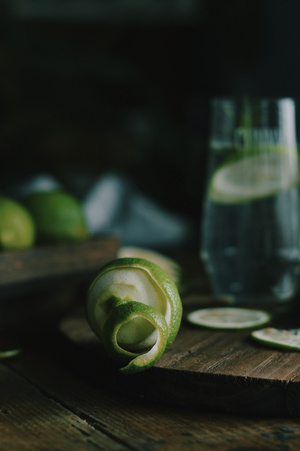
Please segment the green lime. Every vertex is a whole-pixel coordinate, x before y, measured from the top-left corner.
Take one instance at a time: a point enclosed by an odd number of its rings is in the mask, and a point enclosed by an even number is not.
[[[223,203],[236,203],[249,201],[273,195],[284,191],[297,184],[299,180],[298,159],[294,154],[272,153],[265,153],[252,156],[247,156],[228,162],[215,171],[209,186],[208,197],[212,201]]]
[[[32,217],[25,207],[12,199],[4,196],[0,196],[0,249],[8,250],[28,248],[34,245],[35,238],[35,225]]]
[[[150,368],[172,344],[178,332],[182,316],[182,305],[178,290],[174,282],[168,274],[153,262],[140,258],[118,258],[103,267],[89,289],[87,301],[87,317],[92,329],[102,340],[105,348],[110,356],[126,363],[125,367],[121,368],[122,372],[130,374]]]
[[[253,332],[251,335],[255,340],[273,348],[280,348],[288,350],[296,350],[300,351],[300,329],[284,330],[273,328],[267,328]]]
[[[141,258],[145,259],[154,263],[164,270],[173,279],[179,290],[182,284],[182,268],[177,262],[170,258],[156,251],[144,248],[133,246],[124,246],[119,249],[117,256],[120,258],[128,257],[135,258]]]
[[[78,200],[70,194],[63,191],[41,191],[39,192],[33,192],[23,199],[24,204],[31,213],[35,221],[37,234],[37,241],[40,243],[55,243],[67,241],[78,241],[86,239],[89,235],[89,233],[82,207]]]
[[[217,308],[207,308],[194,311],[187,315],[187,320],[193,324],[205,327],[217,329],[243,329],[255,327],[266,323],[271,320],[271,315],[265,311],[234,307],[219,307]]]

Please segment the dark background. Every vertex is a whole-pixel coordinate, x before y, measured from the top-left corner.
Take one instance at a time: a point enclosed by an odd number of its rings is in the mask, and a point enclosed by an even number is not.
[[[103,12],[74,14],[71,1],[64,0],[64,13],[58,8],[54,14],[22,14],[13,8],[14,2],[1,2],[0,79],[0,189],[25,175],[40,172],[52,173],[63,180],[68,174],[88,173],[97,176],[108,170],[122,171],[131,176],[141,189],[168,209],[186,214],[197,224],[200,219],[207,152],[207,139],[209,131],[209,102],[212,97],[248,95],[298,97],[300,82],[300,60],[299,55],[300,33],[300,2],[296,0],[201,0],[190,3],[184,14],[176,12],[176,1],[154,0],[155,14],[151,12],[151,1],[147,1],[143,12],[141,0],[136,11],[132,6],[134,0],[129,0],[127,13],[125,0],[99,0]]]

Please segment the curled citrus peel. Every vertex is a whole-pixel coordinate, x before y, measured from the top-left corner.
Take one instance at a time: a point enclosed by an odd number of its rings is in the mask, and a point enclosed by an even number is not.
[[[157,251],[151,249],[134,246],[124,246],[119,249],[117,256],[120,258],[128,257],[141,258],[148,260],[156,264],[162,269],[169,274],[169,275],[174,281],[180,293],[184,282],[183,279],[183,271],[180,265],[176,261],[169,257]]]
[[[182,315],[182,306],[177,287],[171,277],[157,265],[147,260],[140,258],[119,258],[104,266],[90,287],[87,302],[87,318],[93,330],[102,341],[107,352],[111,357],[119,360],[126,365],[120,369],[123,373],[132,374],[149,368],[157,361],[173,342],[179,329]]]

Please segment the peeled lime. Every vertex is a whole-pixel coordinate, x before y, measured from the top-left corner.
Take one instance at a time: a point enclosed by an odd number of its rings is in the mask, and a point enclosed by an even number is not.
[[[181,286],[182,282],[182,269],[180,265],[175,261],[159,252],[150,249],[134,246],[124,246],[119,249],[117,256],[120,258],[128,257],[132,258],[142,258],[150,261],[154,263],[167,272],[174,281],[180,291]]]
[[[0,249],[7,250],[29,248],[35,243],[35,225],[32,217],[28,210],[13,199],[4,196],[0,196]]]
[[[54,243],[68,241],[79,241],[87,238],[89,233],[83,211],[81,205],[77,199],[64,191],[55,190],[53,191],[40,191],[31,193],[23,199],[23,203],[32,215],[36,223],[37,239],[38,243]]]
[[[296,154],[272,153],[265,153],[248,156],[231,161],[217,169],[212,178],[209,188],[208,196],[210,200],[222,203],[236,203],[248,201],[261,198],[279,193],[288,189],[297,184],[299,180],[298,160]]]
[[[244,329],[258,326],[267,323],[271,318],[270,314],[264,311],[235,307],[219,307],[217,308],[205,308],[194,311],[187,315],[187,320],[193,324],[205,327],[217,329]]]
[[[145,370],[152,366],[172,344],[178,332],[182,316],[182,303],[175,283],[167,273],[155,264],[142,258],[119,258],[104,266],[90,287],[87,302],[87,316],[89,323],[94,331],[102,340],[105,348],[110,356],[126,363],[125,367],[121,368],[122,372],[130,374]]]

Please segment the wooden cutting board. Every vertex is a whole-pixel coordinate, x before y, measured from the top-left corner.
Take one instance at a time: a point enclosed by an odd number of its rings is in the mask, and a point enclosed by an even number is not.
[[[183,298],[184,312],[182,324],[178,335],[173,345],[151,369],[135,375],[124,375],[119,372],[117,364],[108,358],[100,342],[91,330],[86,320],[83,310],[65,318],[60,325],[60,331],[64,338],[64,345],[61,349],[63,356],[81,376],[89,379],[91,383],[103,385],[131,396],[137,396],[146,400],[232,413],[279,416],[300,416],[300,353],[275,350],[254,342],[250,336],[251,330],[235,331],[226,331],[207,329],[191,325],[184,319],[188,312],[202,307],[215,306],[214,300],[210,296],[198,295],[190,295]],[[294,307],[290,310],[278,310],[270,324],[279,327],[300,327],[300,312]]]
[[[115,237],[105,236],[98,236],[85,241],[39,246],[24,250],[0,251],[0,331],[13,328],[18,330],[24,323],[43,318],[50,314],[66,309],[69,304],[73,304],[73,298],[64,293],[75,292],[82,286],[86,287],[93,279],[102,266],[110,260],[116,257],[120,242]]]
[[[39,289],[44,290],[54,286],[60,281],[69,279],[75,281],[88,277],[91,279],[105,263],[116,257],[116,254],[119,247],[119,242],[116,238],[107,236],[98,236],[85,241],[64,243],[60,244],[39,246],[24,250],[6,251],[0,252],[0,302],[7,296],[15,296],[18,294],[30,293]]]

